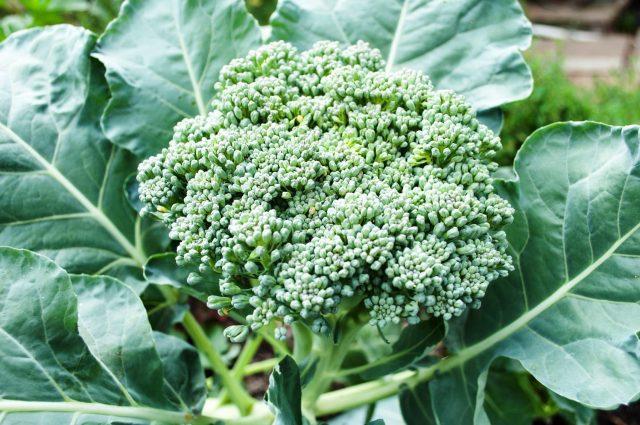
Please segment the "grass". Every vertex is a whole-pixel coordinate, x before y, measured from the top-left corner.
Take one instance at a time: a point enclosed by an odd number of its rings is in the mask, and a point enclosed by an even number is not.
[[[504,106],[505,119],[502,132],[503,150],[499,153],[498,160],[501,165],[510,165],[518,149],[527,137],[534,131],[539,128],[557,121],[572,121],[591,120],[613,125],[640,124],[640,81],[632,70],[620,73],[607,80],[596,80],[592,87],[578,86],[571,82],[564,72],[562,58],[546,55],[529,55],[528,62],[532,69],[534,77],[534,90],[529,98]]]

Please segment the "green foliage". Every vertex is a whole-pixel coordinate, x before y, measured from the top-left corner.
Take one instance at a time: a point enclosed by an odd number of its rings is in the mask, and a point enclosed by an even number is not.
[[[127,1],[119,15],[100,38],[94,54],[107,68],[106,76],[112,96],[102,118],[102,124],[106,135],[113,143],[144,157],[157,152],[171,140],[173,126],[183,118],[205,113],[215,91],[214,86],[221,67],[234,58],[243,55],[260,44],[260,34],[256,23],[237,0],[226,0],[211,2],[174,0],[160,1]],[[158,31],[166,36],[159,38]],[[138,41],[131,46],[131,39]]]
[[[4,42],[0,50],[0,62],[11,66],[0,68],[0,90],[3,103],[0,119],[1,146],[3,159],[0,163],[1,207],[0,244],[25,248],[47,255],[70,272],[107,274],[121,278],[141,291],[146,284],[140,271],[146,255],[163,249],[167,244],[166,234],[154,223],[140,218],[130,206],[122,190],[126,177],[135,170],[135,160],[132,154],[115,146],[105,138],[100,128],[99,118],[109,95],[99,63],[88,58],[96,39],[85,30],[65,25],[21,33]],[[82,166],[78,168],[78,159],[72,152],[81,152]]]
[[[386,375],[391,372],[405,369],[414,365],[417,360],[423,361],[426,359],[425,355],[433,351],[444,335],[444,325],[427,321],[424,321],[415,325],[410,325],[403,329],[399,336],[391,346],[391,350],[388,354],[377,359],[366,363],[356,368],[343,370],[342,374],[349,374],[356,373],[364,379],[369,380],[377,378]]]
[[[122,0],[1,0],[0,5],[0,41],[7,37],[14,32],[27,28],[64,23],[72,23],[83,26],[95,32],[100,32],[106,27],[107,23],[117,15]]]
[[[484,400],[484,407],[492,425],[530,425],[537,419],[548,418],[549,414],[545,411],[545,407],[532,384],[529,375],[525,372],[517,372],[492,368],[487,383]]]
[[[205,396],[204,375],[195,350],[184,342],[164,334],[153,333],[146,317],[146,312],[139,298],[128,286],[112,278],[81,275],[69,275],[50,260],[32,252],[10,248],[0,248],[0,265],[2,272],[0,291],[0,340],[2,348],[0,371],[3,377],[0,407],[2,418],[17,423],[86,423],[92,421],[105,421],[110,416],[131,417],[146,423],[166,419],[173,422],[201,411]],[[46,401],[55,415],[45,413],[36,407]]]
[[[537,55],[531,54],[528,59],[534,75],[534,88],[532,94],[527,99],[509,104],[504,107],[505,119],[501,136],[504,149],[499,153],[498,162],[504,165],[511,165],[517,151],[528,136],[537,129],[555,122],[591,120],[612,125],[640,124],[640,92],[637,88],[639,82],[633,71],[629,70],[605,80],[596,80],[593,87],[581,87],[571,82],[564,71],[562,58],[550,55]]]
[[[329,423],[401,422],[475,425],[525,423],[559,414],[572,424],[593,424],[594,408],[610,409],[640,395],[639,327],[640,189],[640,126],[616,127],[590,122],[555,124],[534,132],[525,142],[506,181],[487,176],[498,140],[477,120],[499,129],[502,103],[527,96],[532,83],[520,52],[530,40],[530,27],[516,2],[423,0],[364,2],[283,1],[274,15],[273,38],[287,39],[264,47],[261,32],[242,1],[128,0],[98,43],[90,32],[66,24],[12,34],[0,47],[0,245],[0,274],[0,422],[28,424],[225,424],[316,423],[334,414]],[[422,304],[407,302],[435,272],[427,266],[447,254],[460,262],[435,270],[458,279]],[[467,250],[465,228],[474,213],[494,254]],[[266,402],[249,394],[244,375],[273,371]],[[172,224],[173,243],[163,225],[139,216],[141,193],[145,210]],[[206,296],[229,317],[209,327],[217,316],[198,301]],[[204,243],[211,228],[227,235],[218,245]],[[335,280],[322,274],[329,263],[343,265]],[[621,97],[612,87],[597,86],[598,96]],[[140,160],[153,154],[141,167],[141,188],[132,179]],[[222,326],[236,342],[248,335],[246,344],[231,344],[222,337]],[[294,309],[295,296],[310,301],[311,308]],[[477,113],[447,88],[466,94]],[[631,108],[628,103],[609,112],[619,118]],[[510,260],[516,270],[483,287],[507,269]],[[460,293],[461,284],[473,281],[471,294]],[[480,298],[482,309],[462,309]],[[220,213],[205,225],[201,216],[215,212]],[[256,310],[259,303],[278,307]]]
[[[265,398],[274,411],[275,417],[273,425],[303,425],[303,421],[301,407],[301,390],[300,373],[297,365],[291,356],[286,356],[274,369],[269,381],[269,388],[266,394]]]

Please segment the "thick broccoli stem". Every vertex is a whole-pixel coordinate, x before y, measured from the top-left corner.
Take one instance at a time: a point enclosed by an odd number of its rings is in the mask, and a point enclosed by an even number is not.
[[[310,354],[313,346],[313,334],[310,328],[301,321],[293,323],[291,326],[294,339],[294,347],[293,358],[299,363]]]
[[[303,411],[309,414],[315,415],[315,408],[316,402],[322,393],[329,389],[336,372],[340,367],[351,348],[358,333],[364,325],[368,323],[369,318],[367,314],[362,312],[361,308],[356,308],[337,321],[334,332],[337,332],[337,339],[332,335],[314,335],[314,341],[312,355],[312,360],[317,362],[312,381],[303,389]]]

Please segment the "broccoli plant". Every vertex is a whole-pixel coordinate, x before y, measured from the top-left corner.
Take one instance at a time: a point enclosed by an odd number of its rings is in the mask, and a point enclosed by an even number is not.
[[[345,300],[351,308],[362,303],[369,323],[383,329],[387,323],[419,323],[421,316],[448,319],[462,315],[467,305],[478,307],[490,283],[513,269],[503,226],[512,222],[513,208],[495,193],[490,175],[497,167],[491,160],[501,141],[481,122],[463,98],[448,90],[435,90],[423,72],[407,70],[387,72],[380,52],[361,42],[342,50],[337,42],[319,42],[303,53],[284,42],[273,42],[222,68],[210,113],[178,122],[170,146],[140,164],[138,175],[143,212],[155,215],[170,227],[169,236],[177,241],[177,266],[193,263],[206,275],[190,274],[190,281],[204,279],[210,270],[220,275],[219,286],[222,296],[211,295],[208,305],[224,314],[227,309],[246,310],[247,326],[235,326],[225,329],[232,340],[242,341],[249,331],[277,322],[276,335],[285,339],[287,326],[300,321],[319,334],[327,334],[335,324],[330,322]]]
[[[575,424],[591,423],[595,409],[611,409],[640,395],[640,283],[637,272],[640,258],[640,126],[615,127],[592,122],[552,124],[533,133],[518,152],[513,169],[499,169],[493,159],[500,149],[501,105],[528,96],[532,82],[521,52],[530,42],[531,30],[516,0],[281,1],[266,27],[260,28],[242,1],[128,0],[100,38],[81,28],[64,25],[17,32],[0,45],[0,335],[0,424],[312,424],[317,423],[524,424],[558,415]]]

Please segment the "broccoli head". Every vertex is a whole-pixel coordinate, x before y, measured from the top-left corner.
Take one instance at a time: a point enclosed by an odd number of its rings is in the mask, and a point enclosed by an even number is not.
[[[426,75],[414,70],[387,71],[380,52],[361,42],[344,49],[336,42],[320,42],[302,53],[285,42],[274,42],[233,61],[222,69],[208,114],[179,122],[169,146],[140,164],[138,178],[144,211],[160,218],[170,229],[170,237],[178,242],[178,264],[196,263],[201,273],[220,272],[220,295],[210,297],[209,306],[224,311],[235,309],[244,314],[248,325],[255,330],[275,320],[284,325],[302,319],[318,333],[328,330],[327,316],[337,311],[345,299],[361,299],[373,326],[406,320],[412,324],[427,316],[447,319],[460,315],[468,306],[477,307],[491,282],[513,270],[503,226],[512,221],[513,208],[493,191],[491,173],[497,168],[493,160],[501,140],[477,120],[475,112],[462,97],[448,90],[436,90]],[[227,328],[229,337],[240,341],[248,332],[246,325]],[[284,336],[284,328],[277,328],[276,336]]]

